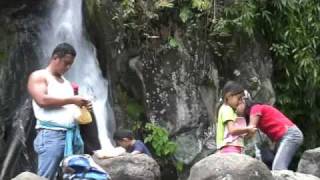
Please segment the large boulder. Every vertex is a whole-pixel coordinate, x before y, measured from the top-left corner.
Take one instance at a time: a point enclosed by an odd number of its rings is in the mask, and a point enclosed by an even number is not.
[[[220,180],[224,179],[233,180],[273,180],[272,174],[266,166],[262,162],[250,157],[251,156],[236,154],[215,154],[203,159],[194,165],[191,169],[190,175],[188,180]]]
[[[274,170],[276,171],[272,171],[273,176],[275,180],[320,180],[318,177],[312,175],[300,173],[287,170]]]
[[[298,167],[297,171],[302,173],[316,175],[314,176],[320,177],[320,148],[314,148],[316,149],[311,149],[304,152],[298,165]]]
[[[95,156],[93,157],[96,163],[109,173],[112,179],[113,180],[160,180],[160,168],[156,161],[144,154],[139,154],[135,155],[132,155],[120,156],[112,158],[106,159],[99,159]]]

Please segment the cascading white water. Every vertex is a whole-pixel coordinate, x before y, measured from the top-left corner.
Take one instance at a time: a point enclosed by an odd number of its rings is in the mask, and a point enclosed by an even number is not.
[[[108,82],[103,77],[96,58],[96,54],[94,46],[86,39],[86,33],[83,27],[84,27],[82,19],[82,0],[55,0],[54,3],[55,3],[51,13],[50,20],[48,26],[41,29],[42,40],[41,45],[44,56],[41,63],[44,66],[46,66],[53,50],[58,43],[65,42],[69,43],[75,47],[77,54],[75,61],[71,69],[66,75],[69,80],[78,83],[80,86],[79,94],[90,97],[92,101],[98,128],[99,138],[102,149],[113,149],[113,146],[108,136],[114,128],[114,118],[112,110],[108,102]]]

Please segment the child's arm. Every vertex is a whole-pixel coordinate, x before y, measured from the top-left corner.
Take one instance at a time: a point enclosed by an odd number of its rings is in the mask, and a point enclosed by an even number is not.
[[[251,126],[255,128],[256,128],[258,123],[260,119],[260,116],[258,115],[251,115],[250,118],[249,126]]]
[[[232,135],[240,135],[248,133],[251,134],[251,133],[255,133],[257,129],[256,128],[251,126],[243,127],[236,127],[234,123],[235,122],[230,120],[226,122],[227,127],[228,129],[228,133],[230,133]]]

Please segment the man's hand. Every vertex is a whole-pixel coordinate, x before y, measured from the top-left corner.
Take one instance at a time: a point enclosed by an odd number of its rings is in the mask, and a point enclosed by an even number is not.
[[[91,103],[87,98],[80,96],[77,95],[73,97],[71,101],[72,101],[72,104],[74,104],[80,107],[84,106],[89,107]]]
[[[87,109],[91,112],[93,112],[93,108],[92,103],[90,100],[86,106]]]

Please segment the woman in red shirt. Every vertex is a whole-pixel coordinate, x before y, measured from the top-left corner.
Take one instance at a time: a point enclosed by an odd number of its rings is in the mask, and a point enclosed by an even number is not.
[[[272,170],[282,170],[287,169],[295,153],[303,141],[303,135],[299,128],[287,117],[284,114],[274,107],[270,105],[258,103],[253,102],[249,100],[245,100],[245,104],[238,105],[244,107],[237,110],[242,109],[247,120],[249,120],[249,125],[258,128],[263,132],[273,141],[277,143],[277,148],[274,160],[272,164]]]

